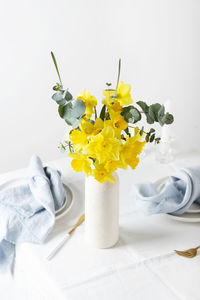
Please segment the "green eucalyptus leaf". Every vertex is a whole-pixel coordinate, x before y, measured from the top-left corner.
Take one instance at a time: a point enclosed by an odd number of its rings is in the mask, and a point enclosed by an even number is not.
[[[158,103],[150,105],[148,115],[149,113],[150,118],[155,121],[158,122],[158,113],[161,107],[162,106]]]
[[[153,124],[154,123],[154,119],[151,118],[149,114],[146,115],[147,119],[147,123],[149,124]]]
[[[165,116],[165,124],[169,124],[173,123],[174,119],[173,115],[168,113],[166,113]]]
[[[144,126],[143,126],[139,133],[140,133],[141,137],[143,135],[144,131]]]
[[[139,102],[135,102],[138,104],[145,114],[147,119],[147,123],[149,124],[153,124],[155,120],[153,120],[155,119],[151,117],[149,113],[149,107],[146,103],[142,101],[137,101]]]
[[[160,121],[163,117],[165,113],[165,109],[164,105],[162,105],[159,110],[157,115],[159,123],[160,123]],[[161,123],[160,125],[162,126]]]
[[[133,124],[139,121],[140,119],[141,121],[141,115],[137,108],[134,108],[136,107],[129,105],[131,106],[128,106],[124,107],[122,113],[121,113],[124,117],[125,121],[129,123],[133,123]]]
[[[61,118],[63,118],[64,114],[64,105],[59,105],[58,108],[58,112]]]
[[[173,115],[172,115],[168,113],[166,113],[160,121],[161,126],[163,126],[165,124],[169,124],[173,123],[174,119]]]
[[[145,138],[146,142],[149,142],[149,138],[150,134],[148,133]]]
[[[72,94],[67,90],[65,90],[63,96],[66,101],[69,101],[73,99]]]
[[[165,115],[163,118],[159,119],[159,123],[162,127],[165,123]]]
[[[73,128],[77,128],[84,114],[85,110],[86,109],[85,104],[82,100],[78,99],[76,100],[67,104],[68,105],[63,106],[61,113],[62,117],[66,122],[69,125],[73,126]]]
[[[135,102],[138,104],[145,114],[147,114],[149,110],[149,107],[145,102],[141,101],[137,101],[139,102]]]
[[[65,121],[66,123],[74,128],[77,128],[78,127],[81,120],[77,119],[76,119],[70,118],[72,119],[65,119]]]
[[[104,104],[101,110],[100,114],[100,118],[104,121],[105,117],[106,107],[106,105]]]
[[[161,139],[162,138],[156,138],[155,141],[156,144],[159,144]]]
[[[151,128],[149,132],[150,133],[156,132],[155,131],[155,129],[153,128]]]
[[[56,104],[63,105],[67,102],[66,101],[63,97],[63,91],[58,91],[57,93],[53,94],[52,99],[58,103]]]
[[[155,134],[152,134],[150,138],[150,143],[152,143],[153,142],[155,138]]]
[[[52,95],[52,99],[56,101],[60,101],[63,100],[63,92],[61,91],[59,91],[57,92]]]
[[[72,102],[72,116],[77,117],[75,118],[79,118],[83,116],[85,112],[86,108],[85,104],[82,100],[78,99]]]

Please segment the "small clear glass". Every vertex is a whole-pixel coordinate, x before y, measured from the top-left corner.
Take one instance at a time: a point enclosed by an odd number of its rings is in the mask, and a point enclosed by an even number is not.
[[[172,146],[174,139],[173,137],[169,136],[168,138],[162,141],[162,138],[160,144],[156,145],[156,148],[155,157],[157,161],[164,164],[170,163],[175,160],[175,155],[174,150]]]

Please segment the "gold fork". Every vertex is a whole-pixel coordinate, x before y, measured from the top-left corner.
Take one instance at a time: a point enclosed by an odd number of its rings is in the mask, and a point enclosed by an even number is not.
[[[197,255],[197,251],[200,247],[200,246],[195,247],[197,248],[193,248],[183,251],[174,250],[178,255],[188,258],[192,258],[196,256]]]

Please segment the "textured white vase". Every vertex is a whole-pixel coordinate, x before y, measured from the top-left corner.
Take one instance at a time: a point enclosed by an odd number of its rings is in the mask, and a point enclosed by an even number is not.
[[[117,183],[106,182],[100,183],[91,176],[85,179],[85,237],[87,244],[93,247],[98,248],[107,248],[111,247],[116,244],[119,238],[119,179],[117,174],[113,174]]]

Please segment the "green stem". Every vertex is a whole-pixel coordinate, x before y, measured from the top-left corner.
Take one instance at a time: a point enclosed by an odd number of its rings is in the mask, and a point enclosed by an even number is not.
[[[95,115],[95,121],[97,118],[97,113],[96,106],[94,107]]]
[[[120,57],[118,67],[118,71],[117,82],[115,91],[113,97],[114,100],[116,97],[117,90],[120,77],[121,67],[121,59]]]
[[[118,70],[118,75],[117,79],[116,92],[117,90],[119,81],[121,69],[121,58],[119,59]]]
[[[61,86],[62,85],[62,81],[60,75],[57,64],[56,59],[53,52],[51,50],[51,56],[53,60],[57,73],[58,77],[60,81]]]

